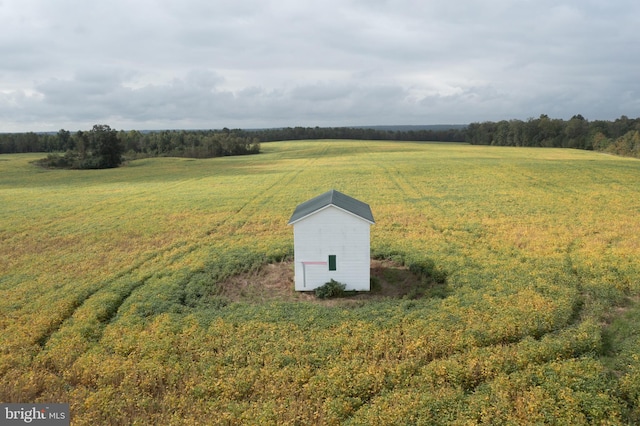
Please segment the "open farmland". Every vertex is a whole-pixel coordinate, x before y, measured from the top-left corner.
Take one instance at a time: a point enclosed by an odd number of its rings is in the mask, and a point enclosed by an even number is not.
[[[263,144],[261,155],[200,160],[161,158],[138,160],[118,169],[82,171],[48,171],[29,164],[41,155],[2,155],[0,161],[0,402],[70,402],[73,424],[343,424],[596,423],[623,424],[640,421],[640,308],[640,161],[583,151],[437,144],[357,141],[300,141]],[[301,297],[228,299],[220,288],[238,273],[260,280],[262,266],[290,259],[293,248],[292,229],[285,224],[296,205],[333,187],[370,204],[377,223],[371,229],[372,256],[406,265],[434,286],[419,297],[382,297],[347,303],[309,301]]]

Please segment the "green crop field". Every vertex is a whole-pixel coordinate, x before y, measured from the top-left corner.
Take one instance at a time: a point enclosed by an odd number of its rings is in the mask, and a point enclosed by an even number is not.
[[[119,424],[632,424],[640,419],[640,161],[576,150],[361,141],[298,141],[263,144],[260,155],[199,160],[168,158],[138,159],[121,168],[105,170],[43,170],[29,163],[43,154],[0,155],[0,402],[69,402],[74,425]],[[369,203],[377,223],[371,228],[372,258],[385,259],[391,283],[403,265],[415,273],[421,290],[394,296],[320,301],[292,296],[293,284],[276,298],[260,280],[269,263],[292,269],[293,237],[287,222],[296,205],[332,188]],[[229,296],[229,282],[240,275],[252,282],[253,294]]]

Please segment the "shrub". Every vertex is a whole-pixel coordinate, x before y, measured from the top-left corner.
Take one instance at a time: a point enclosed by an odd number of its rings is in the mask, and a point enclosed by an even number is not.
[[[51,153],[45,158],[34,161],[38,166],[46,168],[56,168],[69,169],[74,168],[78,159],[76,155],[72,151],[68,151],[62,156],[56,153]]]
[[[317,298],[325,299],[344,296],[346,285],[342,283],[338,282],[332,279],[330,281],[319,287],[315,289],[315,294]]]

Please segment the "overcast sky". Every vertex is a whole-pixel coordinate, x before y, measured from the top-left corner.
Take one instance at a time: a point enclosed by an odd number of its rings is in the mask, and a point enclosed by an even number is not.
[[[634,0],[117,0],[0,0],[0,132],[29,131],[86,130],[99,123],[118,129],[235,128],[412,124],[464,124],[477,121],[531,118],[542,114],[565,119],[579,113],[589,120],[640,116],[640,2]]]

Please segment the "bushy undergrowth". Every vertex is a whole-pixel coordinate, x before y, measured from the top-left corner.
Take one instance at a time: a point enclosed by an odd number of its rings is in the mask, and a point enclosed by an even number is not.
[[[442,266],[438,266],[434,260],[426,257],[423,253],[404,253],[387,245],[379,247],[375,247],[371,258],[378,259],[382,259],[391,260],[402,265],[407,266],[410,271],[426,280],[436,284],[445,284],[447,279],[447,275]]]
[[[344,296],[345,292],[346,285],[332,279],[330,281],[317,288],[314,291],[317,298],[324,299],[335,298]]]

